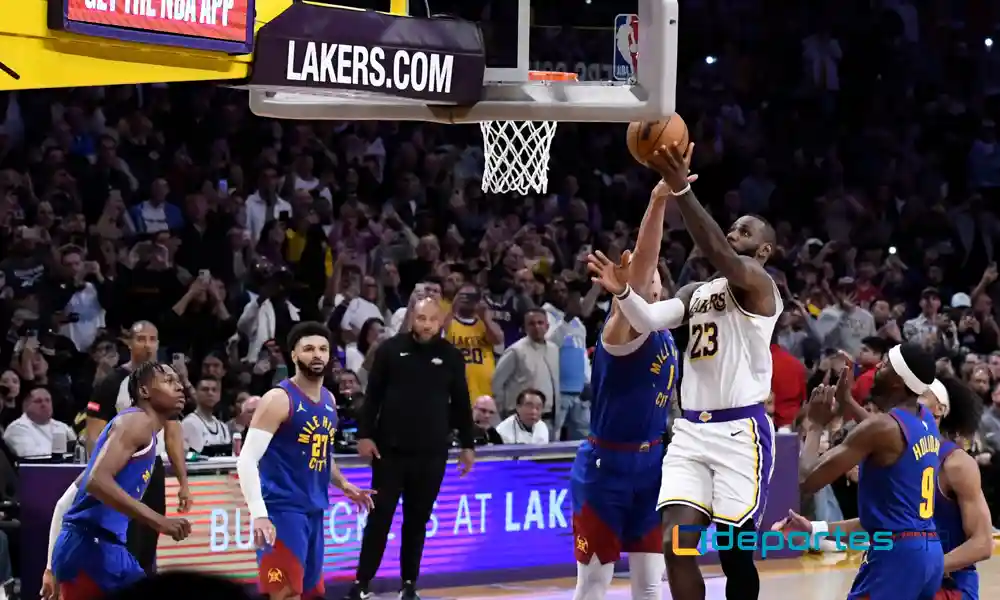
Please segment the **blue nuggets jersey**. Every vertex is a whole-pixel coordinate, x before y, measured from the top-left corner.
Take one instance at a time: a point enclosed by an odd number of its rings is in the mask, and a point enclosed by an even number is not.
[[[625,356],[610,355],[600,340],[596,346],[592,377],[593,399],[591,405],[591,432],[595,438],[616,443],[641,443],[660,438],[666,430],[670,398],[677,380],[678,370],[678,353],[672,335],[667,331],[652,332],[638,350]]]
[[[936,498],[934,512],[934,521],[941,541],[942,551],[948,553],[962,544],[967,540],[964,528],[960,509],[955,499],[942,493],[939,486],[936,490]],[[942,588],[961,590],[965,599],[978,598],[979,582],[978,572],[975,565],[970,565],[957,571],[951,572],[944,582]],[[950,454],[961,447],[949,440],[941,440],[940,461],[942,467]]]
[[[123,544],[125,543],[129,517],[105,504],[84,490],[96,459],[100,454],[112,428],[124,414],[142,411],[137,408],[129,408],[116,415],[105,427],[98,438],[89,462],[85,470],[81,484],[73,503],[64,516],[63,523],[76,526],[87,531],[102,530],[109,533]],[[120,487],[137,500],[141,500],[150,480],[156,457],[156,439],[154,435],[150,440],[149,445],[136,452],[114,478]]]
[[[934,517],[934,498],[937,485],[937,473],[940,461],[940,435],[933,421],[925,418],[923,408],[920,417],[900,408],[893,408],[887,413],[897,420],[905,438],[906,449],[894,464],[880,467],[867,457],[859,466],[858,498],[859,514],[862,527],[867,531],[910,532],[935,530]]]
[[[935,502],[941,443],[937,426],[923,408],[919,416],[901,408],[894,408],[887,413],[897,421],[905,439],[906,448],[894,464],[881,467],[868,458],[861,462],[859,472],[858,495],[859,516],[862,527],[871,534],[892,533],[892,545],[886,547],[876,538],[865,554],[849,595],[848,600],[932,600],[941,586],[943,574],[943,555],[934,520]]]
[[[323,511],[329,507],[330,455],[337,423],[336,405],[332,394],[323,387],[320,402],[314,402],[288,378],[277,385],[289,395],[289,417],[278,429],[259,463],[262,494],[268,510],[303,512]]]
[[[660,469],[663,453],[660,441],[666,429],[670,397],[676,382],[678,358],[676,346],[670,332],[653,332],[632,354],[613,356],[600,340],[597,345],[592,374],[591,437],[580,445],[572,468],[570,493],[573,509],[574,554],[579,563],[588,564],[595,555],[602,565],[618,561],[621,551],[656,555],[662,550],[662,536],[656,504],[661,482]]]

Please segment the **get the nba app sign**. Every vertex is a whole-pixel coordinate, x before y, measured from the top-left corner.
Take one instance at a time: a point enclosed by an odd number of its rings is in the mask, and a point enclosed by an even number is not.
[[[613,78],[618,81],[628,81],[637,79],[639,38],[639,16],[634,14],[621,14],[616,16],[614,28],[615,38],[613,69]]]
[[[252,0],[65,0],[65,17],[73,22],[207,39],[238,42],[246,40],[248,36],[248,18],[253,19]]]

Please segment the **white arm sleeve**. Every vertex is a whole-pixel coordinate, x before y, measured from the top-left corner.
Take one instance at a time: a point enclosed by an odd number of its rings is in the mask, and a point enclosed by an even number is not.
[[[258,464],[266,451],[274,434],[255,428],[250,428],[247,432],[240,454],[237,460],[237,470],[240,486],[250,512],[251,524],[254,519],[267,517],[268,515],[262,494]]]
[[[629,290],[625,298],[618,300],[619,305],[627,320],[638,333],[642,334],[665,329],[672,329],[678,327],[684,322],[686,314],[686,307],[682,300],[675,298],[650,304],[646,301],[633,290]]]
[[[60,498],[57,502],[54,508],[50,526],[47,561],[47,569],[51,570],[52,566],[52,558],[55,544],[61,531],[64,516],[71,506],[78,491],[77,485],[73,482]]]

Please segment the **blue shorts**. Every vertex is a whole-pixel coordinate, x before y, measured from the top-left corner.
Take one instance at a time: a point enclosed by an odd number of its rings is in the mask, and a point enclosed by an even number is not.
[[[90,597],[97,591],[107,593],[126,587],[146,577],[145,572],[134,557],[122,543],[104,539],[101,534],[94,534],[73,526],[64,526],[58,537],[53,550],[52,563],[53,574],[60,583],[60,590],[65,600],[73,600]]]
[[[662,447],[655,447],[647,452],[623,452],[594,447],[590,442],[584,442],[579,449],[571,471],[570,491],[573,510],[574,553],[578,562],[588,564],[595,554],[602,565],[618,561],[622,552],[660,553],[662,549],[662,534],[659,515],[656,510],[661,478]]]
[[[323,575],[324,547],[323,512],[305,513],[285,511],[270,512],[269,517],[276,530],[276,539],[273,546],[257,550],[259,570],[259,588],[266,593],[279,592],[288,587],[303,598],[322,597],[325,591]]]
[[[847,600],[933,600],[941,587],[944,574],[943,563],[943,554],[939,540],[935,538],[918,537],[912,538],[894,539],[894,547],[889,550],[866,550]]]

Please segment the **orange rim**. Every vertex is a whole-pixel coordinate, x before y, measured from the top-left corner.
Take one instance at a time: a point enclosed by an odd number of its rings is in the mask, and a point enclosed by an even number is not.
[[[546,71],[529,71],[528,78],[531,81],[544,81],[557,82],[578,81],[578,73]]]

